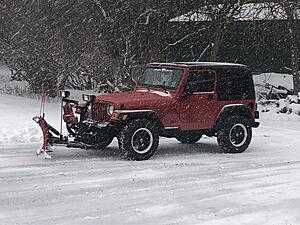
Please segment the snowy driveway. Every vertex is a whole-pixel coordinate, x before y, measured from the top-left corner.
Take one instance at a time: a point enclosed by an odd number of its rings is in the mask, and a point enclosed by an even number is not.
[[[299,125],[292,121],[267,121],[260,128],[254,131],[254,136],[251,146],[245,153],[233,155],[219,153],[218,146],[214,138],[204,138],[198,143],[191,146],[179,144],[176,140],[161,139],[161,144],[157,153],[149,161],[137,162],[131,162],[121,159],[115,142],[103,152],[58,148],[51,154],[54,159],[46,160],[36,157],[34,152],[38,145],[0,146],[0,224],[28,224],[32,225],[63,224],[107,224],[116,225],[135,224],[139,225],[144,224],[154,225],[161,224],[210,224],[214,225],[223,224],[237,225],[244,224],[274,224],[279,225],[300,224],[300,132]],[[294,124],[289,127],[285,124]]]

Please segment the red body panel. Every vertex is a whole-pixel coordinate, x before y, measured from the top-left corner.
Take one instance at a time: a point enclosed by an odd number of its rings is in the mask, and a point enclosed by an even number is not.
[[[183,71],[183,76],[176,90],[165,90],[161,88],[154,88],[136,87],[133,91],[97,96],[95,101],[103,102],[114,105],[115,110],[152,110],[158,115],[165,128],[179,128],[182,130],[199,130],[212,128],[215,124],[219,114],[226,105],[239,104],[252,105],[252,114],[255,115],[255,100],[221,101],[217,100],[216,84],[217,80],[216,78],[217,74],[214,70],[211,70],[215,77],[214,91],[212,92],[195,93],[184,100],[182,97],[188,78],[190,70],[189,68],[181,68]],[[175,66],[161,66],[167,68],[178,68]]]

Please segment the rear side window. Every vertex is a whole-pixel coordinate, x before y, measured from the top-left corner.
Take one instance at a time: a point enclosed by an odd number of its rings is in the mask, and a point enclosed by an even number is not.
[[[218,96],[218,100],[251,100],[255,99],[255,95],[253,81],[251,72],[248,70],[240,68],[235,68],[225,69],[219,69],[217,86]]]
[[[189,75],[188,82],[189,85],[191,86],[192,90],[193,93],[198,92],[213,92],[214,90],[214,82],[215,78],[214,73],[213,73],[210,71],[191,71]]]

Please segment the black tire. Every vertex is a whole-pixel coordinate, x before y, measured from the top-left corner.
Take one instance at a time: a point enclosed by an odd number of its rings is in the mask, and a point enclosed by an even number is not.
[[[184,144],[193,144],[197,142],[201,139],[202,135],[203,134],[197,133],[186,132],[182,132],[176,135],[176,139],[180,142]]]
[[[240,116],[233,116],[228,118],[226,122],[220,126],[220,128],[217,132],[217,140],[219,145],[224,153],[240,153],[245,151],[248,147],[251,141],[252,137],[252,130],[251,125],[248,119],[244,117]]]
[[[132,121],[123,128],[120,133],[118,137],[119,147],[122,152],[127,159],[140,161],[141,160],[146,160],[150,158],[154,154],[158,147],[159,141],[159,137],[156,125],[152,122],[148,120],[144,119],[137,119]]]

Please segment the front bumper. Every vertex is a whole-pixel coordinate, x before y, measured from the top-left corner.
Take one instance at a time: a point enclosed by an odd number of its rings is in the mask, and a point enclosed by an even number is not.
[[[88,120],[84,120],[82,123],[89,126],[93,126],[93,127],[101,129],[104,128],[108,127],[112,124],[109,122],[99,122],[89,119]]]
[[[89,119],[82,121],[83,124],[91,128],[97,129],[109,132],[113,132],[113,131],[117,130],[124,125],[125,121],[116,120],[116,121],[105,122],[101,122],[90,119]]]

